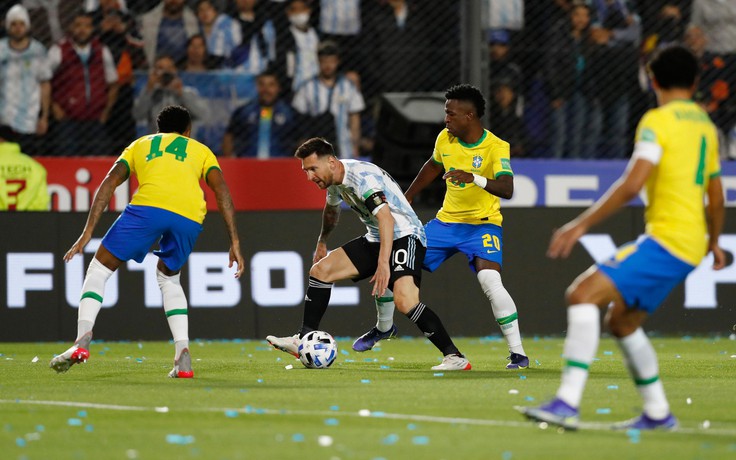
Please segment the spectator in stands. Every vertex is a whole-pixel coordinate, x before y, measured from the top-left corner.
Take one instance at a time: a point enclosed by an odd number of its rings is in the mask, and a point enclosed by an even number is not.
[[[369,59],[369,49],[362,39],[364,31],[363,19],[370,16],[377,6],[378,2],[367,0],[319,0],[314,2],[317,7],[316,15],[320,18],[318,28],[321,39],[334,42],[343,52],[343,66],[345,70],[354,70],[362,75],[367,71]]]
[[[647,61],[646,57],[650,55],[656,48],[673,43],[680,42],[683,36],[686,24],[684,18],[684,14],[679,4],[682,0],[668,0],[663,3],[656,16],[655,20],[651,21],[646,30],[642,46],[642,51],[644,54],[644,61]]]
[[[235,18],[240,26],[240,36],[238,41],[239,45],[232,51],[230,58],[226,63],[227,66],[252,74],[258,74],[267,68],[276,58],[276,31],[273,23],[266,15],[263,8],[259,6],[258,0],[235,0],[236,10]]]
[[[162,0],[160,4],[147,13],[141,16],[139,28],[142,32],[145,52],[148,62],[152,66],[156,57],[164,54],[170,56],[177,62],[184,60],[186,53],[186,46],[188,38],[199,32],[199,26],[196,15],[189,8],[184,5],[184,0]]]
[[[20,5],[14,5],[8,12],[4,19],[8,34],[7,38],[0,39],[0,73],[3,77],[0,81],[0,123],[8,125],[19,135],[19,141],[24,151],[32,155],[37,155],[42,153],[40,136],[47,134],[51,99],[51,71],[48,65],[46,50],[41,43],[30,37],[30,19],[26,10]]]
[[[156,132],[156,116],[164,107],[172,105],[180,105],[188,109],[194,122],[205,119],[210,115],[207,103],[199,94],[195,88],[185,86],[179,77],[174,59],[170,56],[162,55],[157,58],[149,75],[145,89],[141,91],[134,103],[133,115],[136,120],[145,120],[148,127],[148,132]]]
[[[22,4],[29,12],[32,26],[31,35],[38,40],[47,48],[63,39],[77,12],[82,10],[84,0],[23,0]]]
[[[288,21],[288,29],[282,32],[278,30],[277,51],[277,62],[276,69],[280,76],[283,88],[288,93],[294,91],[306,81],[317,75],[319,70],[317,54],[319,39],[316,29],[310,25],[311,11],[309,4],[306,0],[288,0],[286,8],[286,13]]]
[[[513,85],[516,92],[520,90],[523,80],[521,67],[513,60],[510,52],[511,48],[511,37],[509,31],[501,29],[487,31],[487,39],[489,46],[489,55],[490,67],[489,78],[492,88],[495,83],[504,82]]]
[[[214,56],[209,55],[204,36],[200,34],[196,34],[188,39],[186,57],[179,67],[182,71],[196,73],[205,72],[214,69],[219,68],[221,60]]]
[[[292,104],[297,111],[305,116],[304,125],[309,127],[309,132],[314,136],[324,137],[337,146],[337,150],[341,158],[354,158],[358,156],[361,137],[361,125],[360,114],[365,108],[365,103],[362,95],[353,82],[343,74],[338,72],[340,61],[339,52],[336,43],[329,41],[321,42],[318,50],[319,68],[319,75],[305,82],[295,93]]]
[[[135,30],[135,22],[131,16],[117,8],[101,8],[95,14],[99,15],[98,29],[100,41],[109,48],[117,67],[118,79],[118,93],[116,101],[107,123],[107,131],[111,144],[111,152],[119,152],[137,137],[136,132],[135,121],[132,115],[132,109],[134,101],[134,71],[147,68],[147,64],[143,48],[143,42]],[[111,0],[102,0],[101,5],[105,4]]]
[[[93,37],[93,19],[91,15],[80,10],[75,16],[71,26],[69,36],[49,50],[49,64],[53,73],[52,86],[52,112],[55,123],[53,128],[54,148],[62,155],[96,155],[109,153],[109,140],[104,125],[108,120],[118,95],[118,77],[115,62],[109,48]],[[84,137],[78,134],[85,133]]]
[[[492,93],[493,97],[490,106],[489,121],[490,127],[497,136],[510,144],[510,155],[513,157],[520,157],[525,156],[526,130],[524,123],[518,112],[518,98],[516,89],[519,85],[517,81],[507,80],[498,80],[492,86]]]
[[[20,146],[16,141],[15,134],[9,126],[0,125],[0,211],[47,211],[49,207],[49,195],[47,189],[47,174],[45,168],[35,160],[21,152]]]
[[[239,24],[229,16],[220,12],[217,8],[213,0],[199,0],[196,7],[196,11],[202,35],[206,38],[207,50],[210,55],[218,57],[224,60],[230,56],[233,50],[240,43],[240,35]]]
[[[697,58],[701,68],[701,73],[697,89],[694,95],[694,100],[700,104],[708,113],[718,128],[721,138],[725,140],[729,127],[728,123],[733,107],[729,105],[729,99],[733,86],[730,81],[734,68],[728,68],[723,58],[719,55],[706,51],[707,45],[707,36],[699,26],[689,25],[686,30],[683,41],[685,46],[689,48]],[[722,158],[727,158],[730,145],[731,139],[719,143]]]
[[[593,119],[595,101],[594,97],[595,87],[590,69],[590,58],[592,51],[590,40],[590,7],[581,1],[573,5],[567,20],[562,21],[552,30],[547,42],[549,47],[546,56],[546,66],[547,88],[552,108],[552,124],[551,128],[552,146],[552,155],[556,158],[589,158],[593,156],[600,132],[600,120]]]
[[[365,31],[371,38],[368,46],[371,65],[365,71],[366,86],[372,89],[368,93],[370,100],[373,93],[430,90],[433,75],[436,69],[430,70],[430,66],[435,64],[432,58],[434,47],[428,46],[430,28],[422,14],[422,9],[415,1],[399,0],[390,0],[378,10],[371,21],[366,21]]]
[[[595,74],[599,105],[595,110],[601,110],[597,117],[601,119],[601,142],[595,156],[606,158],[625,158],[629,152],[629,115],[631,111],[631,101],[638,92],[639,45],[641,36],[640,18],[627,8],[625,0],[596,0],[591,2],[594,7],[593,12],[596,19],[591,28],[591,39],[596,44],[595,55],[591,60],[591,71]]]
[[[691,24],[699,27],[705,35],[705,50],[713,63],[721,64],[726,71],[719,71],[720,89],[726,91],[724,99],[717,111],[711,112],[713,120],[720,129],[727,133],[736,129],[736,91],[732,91],[736,86],[736,32],[736,2],[729,0],[693,0]],[[714,90],[719,87],[713,86]],[[735,136],[736,131],[732,131]]]
[[[258,76],[256,82],[258,98],[238,108],[232,114],[223,139],[222,150],[225,157],[253,157],[261,159],[276,157],[291,157],[295,148],[296,132],[296,125],[295,114],[291,106],[279,97],[280,91],[280,85],[278,75],[272,70],[267,69]]]

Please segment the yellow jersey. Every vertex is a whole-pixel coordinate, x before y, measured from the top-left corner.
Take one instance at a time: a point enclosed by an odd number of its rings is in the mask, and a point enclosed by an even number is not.
[[[49,207],[49,195],[47,189],[47,172],[44,166],[29,156],[22,153],[18,144],[9,142],[1,142],[0,147],[0,211],[47,211]]]
[[[475,144],[466,144],[444,129],[437,137],[432,158],[434,162],[443,166],[446,172],[457,169],[494,179],[502,175],[513,175],[510,163],[510,145],[486,130]],[[448,180],[446,184],[447,188],[442,206],[436,215],[441,222],[454,223],[483,224],[489,223],[501,226],[502,220],[500,209],[500,199],[472,183],[453,184]]]
[[[693,265],[698,265],[707,251],[707,227],[704,200],[710,178],[720,175],[717,130],[705,111],[699,106],[690,100],[677,100],[648,111],[641,120],[636,130],[636,142],[657,144],[661,150],[659,160],[647,181],[645,189],[647,196],[645,211],[646,233],[651,236],[675,256]]]
[[[199,181],[207,176],[212,168],[220,169],[219,163],[211,150],[203,144],[195,140],[176,133],[159,133],[141,137],[129,145],[116,161],[127,166],[130,174],[135,174],[140,186],[131,201],[131,205],[149,206],[164,209],[178,214],[202,224],[206,213],[206,203]]]

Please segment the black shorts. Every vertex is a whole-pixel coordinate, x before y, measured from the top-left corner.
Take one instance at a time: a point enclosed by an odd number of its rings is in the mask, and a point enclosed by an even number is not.
[[[426,249],[415,235],[410,235],[393,241],[392,250],[389,261],[391,273],[388,288],[393,290],[393,285],[396,280],[404,276],[412,276],[417,287],[419,287],[421,282],[422,264],[426,253]],[[359,281],[371,277],[376,273],[380,246],[379,242],[370,242],[363,236],[350,241],[341,247],[358,271],[358,275],[352,281]]]

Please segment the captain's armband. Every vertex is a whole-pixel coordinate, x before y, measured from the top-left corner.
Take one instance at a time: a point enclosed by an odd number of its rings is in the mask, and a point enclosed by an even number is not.
[[[377,191],[367,197],[364,202],[369,211],[373,213],[375,209],[387,202],[385,194],[381,191]]]

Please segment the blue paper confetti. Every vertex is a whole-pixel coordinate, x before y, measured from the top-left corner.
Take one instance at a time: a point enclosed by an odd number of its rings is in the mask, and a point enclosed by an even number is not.
[[[371,381],[368,379],[361,379],[361,383],[365,384],[369,384]]]
[[[332,411],[337,411],[339,410],[339,406],[337,405],[333,405],[328,408]]]
[[[296,434],[292,435],[292,441],[295,442],[303,442],[304,440],[304,435],[300,433],[294,433]]]
[[[340,353],[344,355],[349,355],[349,352],[344,349],[342,349],[341,348]]]
[[[225,416],[229,418],[234,418],[238,417],[239,413],[237,410],[233,410],[231,409],[225,411]]]
[[[609,408],[600,408],[596,409],[596,411],[597,414],[609,414],[611,413],[611,409]]]
[[[385,365],[381,365],[380,368],[381,369],[383,370],[390,369],[390,366]]]
[[[428,445],[429,443],[429,437],[425,436],[416,436],[412,438],[412,443],[416,445]]]
[[[86,425],[85,427],[85,431],[89,432],[93,432],[94,430],[94,429],[93,425]]]
[[[635,444],[640,442],[640,430],[631,428],[633,429],[628,429],[626,432],[627,437],[629,438],[630,442]]]
[[[78,417],[83,418],[87,417],[87,411],[83,410],[79,410],[77,414]]]
[[[181,445],[193,444],[195,440],[193,436],[189,435],[172,434],[168,434],[166,437],[166,442],[170,444]]]
[[[608,385],[607,388],[609,390],[617,390],[619,389],[618,385]]]
[[[521,380],[525,380],[528,378],[524,375],[519,375],[519,379]]]
[[[16,438],[16,445],[19,447],[25,447],[27,443],[25,439],[18,437],[20,438]]]
[[[82,426],[82,422],[80,419],[76,418],[69,418],[67,422],[69,426]]]
[[[339,420],[334,418],[329,418],[324,420],[325,425],[330,426],[335,426],[339,425]]]
[[[417,425],[413,423],[409,423],[407,426],[407,429],[410,430],[415,430],[417,429]]]
[[[396,434],[389,434],[389,435],[383,438],[381,442],[382,444],[387,445],[393,445],[397,443],[400,437]]]
[[[436,377],[440,377],[444,376],[444,373],[439,372],[437,373],[432,374]]]
[[[512,458],[512,452],[508,451],[504,451],[502,454],[502,460],[511,460]]]

